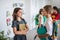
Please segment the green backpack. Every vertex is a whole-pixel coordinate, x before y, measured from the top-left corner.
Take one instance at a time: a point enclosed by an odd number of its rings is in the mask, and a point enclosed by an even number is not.
[[[46,27],[42,26],[37,29],[37,33],[41,35],[46,34],[47,30]]]
[[[39,20],[38,19],[39,15],[38,13],[35,17],[35,25],[38,25],[39,24]]]
[[[38,18],[40,14],[37,14],[35,17],[35,25],[38,25],[39,23],[39,22]],[[46,22],[46,17],[44,16],[43,15],[44,23]]]

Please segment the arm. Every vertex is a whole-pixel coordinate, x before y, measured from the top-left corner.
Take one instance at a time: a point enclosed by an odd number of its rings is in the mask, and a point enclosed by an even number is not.
[[[26,25],[26,30],[23,31],[27,32],[29,29],[27,23]]]
[[[25,35],[26,32],[22,31],[17,31],[16,27],[14,27],[13,30],[14,34],[23,35]]]
[[[25,35],[27,33],[24,31],[17,31],[17,23],[18,22],[14,21],[12,22],[12,26],[14,34],[19,34],[17,35],[21,34],[22,36],[22,34]]]
[[[37,26],[41,26],[41,20],[42,22],[41,17],[42,16],[39,16],[39,25]]]
[[[27,23],[26,26],[27,30],[26,28],[27,32],[29,29]]]
[[[26,21],[23,19],[23,20],[25,23],[26,29],[24,30],[26,33],[29,29]]]

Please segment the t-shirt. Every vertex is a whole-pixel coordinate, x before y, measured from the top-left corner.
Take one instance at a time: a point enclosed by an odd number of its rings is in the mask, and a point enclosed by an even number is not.
[[[52,19],[59,20],[59,14],[57,13],[58,14],[54,13],[52,15]]]
[[[21,27],[22,29],[24,25],[25,26],[26,25],[26,21],[23,19],[20,20],[22,21],[18,21],[14,20],[12,23],[12,27],[16,27],[17,29],[17,31],[19,31]],[[24,26],[24,28],[25,28],[25,27]]]
[[[44,26],[45,24],[47,19],[46,16],[43,16],[44,22]]]
[[[45,25],[47,30],[47,35],[48,33],[51,37],[53,28],[52,18],[50,16],[49,19],[48,17]]]
[[[38,17],[39,21],[39,23],[43,24],[44,20],[43,21],[43,16],[41,15],[39,15],[39,19]],[[40,20],[41,17],[41,22]]]

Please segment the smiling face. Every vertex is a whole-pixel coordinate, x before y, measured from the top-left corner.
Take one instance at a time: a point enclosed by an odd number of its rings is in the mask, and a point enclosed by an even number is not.
[[[47,16],[47,13],[45,9],[43,9],[44,16]]]
[[[53,11],[55,14],[59,13],[58,8],[55,6],[53,6]]]
[[[57,14],[58,13],[57,10],[53,9],[53,12]]]
[[[42,9],[41,14],[44,15],[44,10],[43,11]]]
[[[51,5],[46,5],[45,7],[44,5],[45,15],[47,17],[49,17],[52,13],[52,9],[53,9]]]
[[[39,14],[43,15],[44,17],[45,13],[44,14],[45,10],[44,9],[40,9]]]

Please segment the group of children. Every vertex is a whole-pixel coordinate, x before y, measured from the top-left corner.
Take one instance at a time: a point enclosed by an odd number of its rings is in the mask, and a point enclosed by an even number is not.
[[[35,19],[36,19],[36,23],[38,26],[37,33],[39,33],[35,36],[37,36],[41,39],[39,40],[46,40],[47,37],[49,40],[52,40],[52,38],[50,37],[55,36],[53,35],[57,36],[57,25],[56,20],[58,20],[58,11],[57,13],[58,9],[55,7],[51,8],[53,7],[51,5],[47,5],[45,6],[44,7],[44,8],[39,10],[39,13]],[[12,26],[14,34],[15,34],[14,39],[15,40],[27,40],[26,36],[27,32],[29,29],[27,23],[24,19],[23,17],[22,19],[22,9],[20,8],[15,8],[13,12],[13,17]],[[53,15],[52,12],[52,11],[54,11]],[[54,16],[51,16],[52,15]],[[53,38],[54,38],[55,37],[53,37]]]
[[[36,16],[35,20],[36,18],[35,23],[37,26],[38,24],[37,33],[37,34],[34,39],[36,38],[37,35],[40,39],[41,40],[47,40],[46,38],[48,38],[48,40],[53,40],[55,40],[53,39],[57,37],[57,30],[58,26],[56,21],[59,19],[58,8],[56,6],[52,7],[51,5],[48,5],[44,6],[44,8],[39,10],[39,12],[38,16]]]

